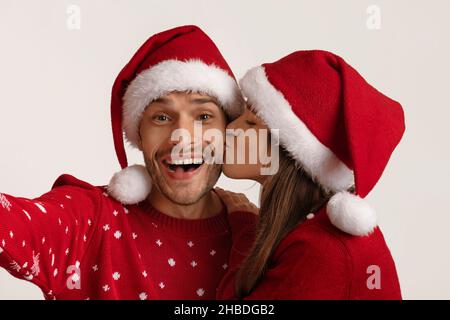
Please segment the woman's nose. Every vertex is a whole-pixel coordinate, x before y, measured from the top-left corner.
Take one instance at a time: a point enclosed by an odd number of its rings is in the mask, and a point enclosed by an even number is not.
[[[235,129],[237,126],[239,118],[236,119],[228,124],[226,129]]]

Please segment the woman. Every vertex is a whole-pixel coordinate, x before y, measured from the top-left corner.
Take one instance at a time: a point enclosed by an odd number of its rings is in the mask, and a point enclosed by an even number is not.
[[[260,171],[264,166],[259,158],[256,164],[224,164],[223,171],[228,177],[239,179],[252,179],[262,184],[259,226],[253,246],[246,252],[240,267],[234,266],[223,280],[218,291],[218,299],[242,298],[249,299],[402,299],[395,264],[377,223],[376,214],[364,199],[378,181],[392,153],[404,132],[404,116],[401,106],[372,87],[350,66],[341,58],[329,52],[315,50],[295,52],[273,63],[264,64],[247,72],[240,84],[248,103],[248,108],[241,116],[229,125],[228,129],[279,129],[279,170],[271,176],[263,176]],[[228,144],[236,152],[251,153],[248,138],[243,151],[238,149],[238,143]],[[266,141],[258,141],[258,147],[265,146]]]

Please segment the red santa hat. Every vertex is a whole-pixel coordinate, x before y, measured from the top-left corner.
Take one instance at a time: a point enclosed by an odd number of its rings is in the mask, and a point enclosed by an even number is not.
[[[368,235],[377,225],[376,213],[363,198],[371,191],[381,176],[394,149],[399,142],[405,130],[403,109],[400,104],[384,95],[367,83],[358,72],[345,62],[341,57],[326,51],[312,50],[314,51],[297,51],[275,62],[261,65],[248,71],[240,82],[241,89],[249,104],[259,117],[265,121],[269,128],[279,129],[280,143],[317,183],[327,190],[335,193],[327,203],[327,213],[332,223],[338,228],[352,235]],[[346,191],[354,184],[355,195]]]
[[[153,35],[141,46],[117,77],[112,89],[111,108],[112,126],[115,150],[122,170],[116,173],[112,178],[108,186],[108,193],[123,204],[132,204],[137,203],[145,199],[151,190],[151,180],[145,167],[141,165],[128,166],[123,137],[123,133],[131,146],[140,149],[139,136],[139,126],[145,108],[154,100],[171,92],[178,91],[188,91],[202,93],[216,98],[227,115],[233,119],[242,112],[243,100],[233,73],[219,50],[211,39],[199,28],[195,26],[182,26]]]

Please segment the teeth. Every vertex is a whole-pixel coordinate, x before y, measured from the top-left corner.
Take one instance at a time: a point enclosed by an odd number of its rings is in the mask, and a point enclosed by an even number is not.
[[[182,165],[197,164],[201,164],[203,163],[203,159],[201,158],[197,158],[193,159],[179,159],[171,161],[167,161],[168,164],[177,165]]]
[[[182,159],[178,160],[175,160],[170,163],[176,165],[180,165],[184,164]]]

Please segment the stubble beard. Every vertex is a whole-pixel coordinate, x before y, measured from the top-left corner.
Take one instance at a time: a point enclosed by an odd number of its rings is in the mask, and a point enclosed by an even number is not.
[[[222,169],[222,164],[202,164],[207,167],[200,169],[206,171],[202,173],[206,178],[201,181],[200,183],[196,182],[195,185],[187,181],[182,181],[175,183],[168,184],[167,179],[161,169],[156,157],[148,158],[144,155],[144,159],[147,170],[152,180],[152,188],[157,188],[158,191],[168,199],[176,204],[185,206],[195,204],[204,196],[209,193],[219,179]]]

